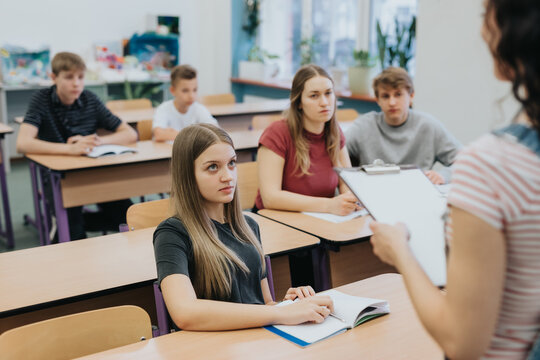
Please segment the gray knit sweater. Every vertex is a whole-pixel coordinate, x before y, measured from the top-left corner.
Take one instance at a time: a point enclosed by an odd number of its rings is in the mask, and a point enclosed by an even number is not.
[[[376,159],[381,159],[387,163],[400,164],[414,164],[425,170],[431,169],[435,162],[439,162],[445,166],[451,166],[461,145],[454,136],[449,133],[438,120],[427,114],[409,109],[409,115],[407,121],[402,125],[395,127],[388,125],[384,120],[384,114],[380,112],[371,112],[361,115],[345,132],[347,148],[354,165],[370,164]]]

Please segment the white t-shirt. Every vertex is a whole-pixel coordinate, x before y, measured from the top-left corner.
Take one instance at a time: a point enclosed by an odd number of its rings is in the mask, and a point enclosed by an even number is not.
[[[209,123],[218,126],[218,122],[217,121],[204,106],[197,102],[195,102],[188,108],[187,112],[183,114],[178,111],[175,106],[173,100],[169,100],[158,106],[155,112],[153,122],[153,128],[159,127],[162,128],[171,128],[179,131],[190,125],[200,123]]]

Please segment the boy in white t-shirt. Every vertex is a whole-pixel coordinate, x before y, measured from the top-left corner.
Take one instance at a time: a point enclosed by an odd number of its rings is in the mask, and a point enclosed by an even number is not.
[[[198,123],[208,123],[218,126],[217,121],[204,106],[196,102],[198,85],[197,80],[197,73],[195,69],[188,65],[175,66],[171,74],[171,84],[170,91],[174,98],[161,104],[156,110],[153,121],[153,134],[155,141],[167,141],[174,140],[179,131],[187,126]]]

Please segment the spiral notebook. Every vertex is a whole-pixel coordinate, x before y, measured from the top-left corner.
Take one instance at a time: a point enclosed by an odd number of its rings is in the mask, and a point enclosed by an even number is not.
[[[444,229],[444,216],[446,212],[446,199],[429,180],[419,168],[404,169],[376,174],[368,174],[360,168],[342,168],[336,170],[341,178],[362,203],[376,221],[392,224],[402,222],[408,227],[410,235],[410,245],[414,254],[422,267],[435,285],[443,287],[446,283],[446,267]]]

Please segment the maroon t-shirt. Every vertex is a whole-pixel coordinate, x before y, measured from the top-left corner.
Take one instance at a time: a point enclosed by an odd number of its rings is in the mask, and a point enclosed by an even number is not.
[[[333,165],[329,155],[326,150],[326,146],[324,136],[324,132],[320,134],[314,134],[304,130],[304,134],[310,143],[309,153],[310,161],[309,175],[302,174],[300,169],[295,170],[296,162],[295,158],[296,150],[289,129],[285,120],[281,120],[273,123],[265,129],[259,141],[259,145],[263,145],[284,159],[285,161],[282,180],[282,190],[288,191],[304,195],[330,198],[334,196],[336,187],[338,186],[338,177],[333,169]],[[258,209],[263,209],[264,205],[259,191],[256,199],[255,204]],[[345,144],[345,138],[340,129],[340,150]]]

